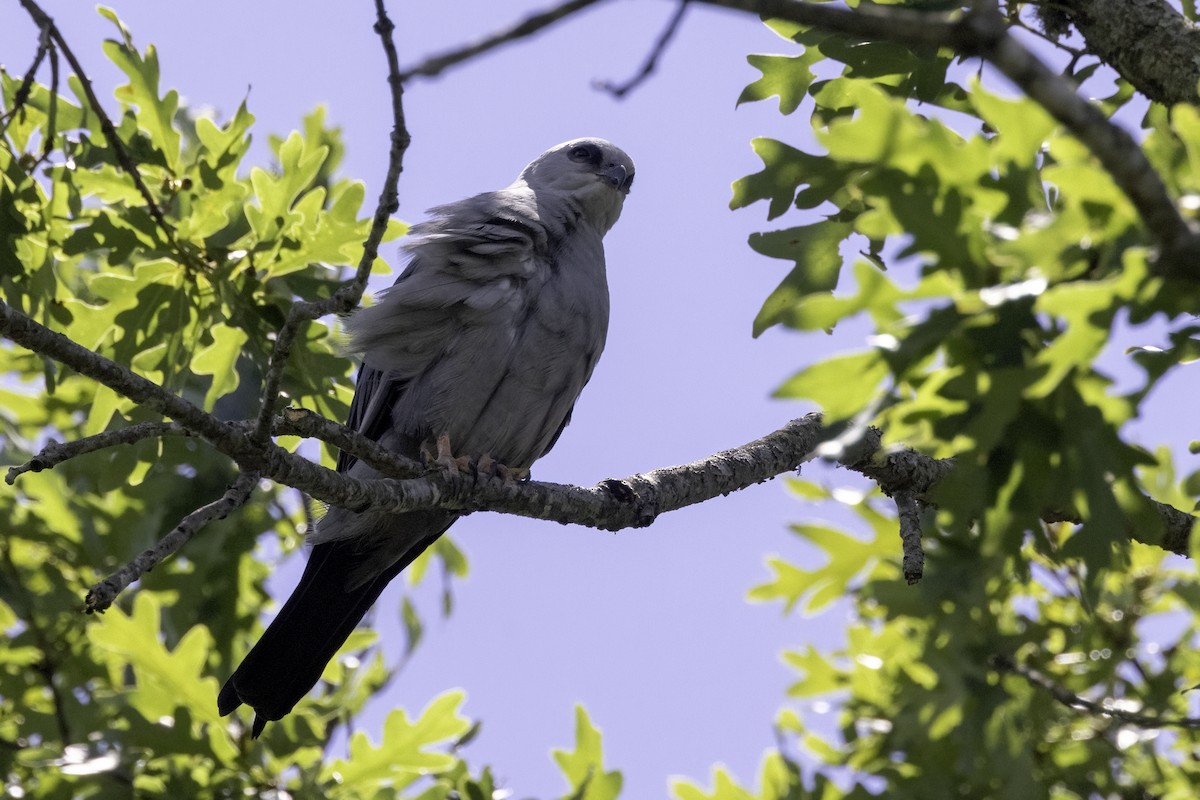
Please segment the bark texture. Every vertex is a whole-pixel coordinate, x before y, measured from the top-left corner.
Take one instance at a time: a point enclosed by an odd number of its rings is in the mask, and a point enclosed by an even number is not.
[[[1197,101],[1200,82],[1200,31],[1165,0],[1057,0],[1055,6],[1065,12],[1086,41],[1091,51],[1109,64],[1149,99],[1166,104]]]

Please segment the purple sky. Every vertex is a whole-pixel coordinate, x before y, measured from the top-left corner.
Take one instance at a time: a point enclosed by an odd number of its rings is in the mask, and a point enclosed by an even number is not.
[[[807,113],[781,118],[773,102],[734,108],[740,90],[760,74],[744,61],[748,52],[795,52],[752,17],[693,7],[653,79],[621,102],[591,88],[594,79],[624,80],[636,70],[674,8],[671,2],[607,3],[539,36],[479,59],[438,79],[413,82],[404,99],[412,140],[400,186],[400,219],[418,221],[427,207],[506,185],[531,158],[555,143],[584,134],[607,137],[628,151],[638,166],[638,180],[607,246],[613,312],[606,352],[556,450],[533,469],[538,479],[585,484],[699,458],[772,431],[807,408],[769,399],[770,392],[795,370],[831,353],[862,348],[865,330],[847,325],[832,337],[772,331],[754,341],[749,330],[758,307],[791,265],[756,255],[745,244],[749,232],[768,229],[764,205],[731,213],[729,184],[761,166],[748,145],[753,136],[774,136],[794,144],[809,141]],[[445,689],[465,687],[468,714],[483,721],[482,733],[465,752],[474,766],[490,763],[517,798],[557,796],[566,788],[548,750],[573,744],[573,704],[583,702],[605,735],[606,765],[625,772],[625,798],[663,797],[670,775],[707,781],[711,765],[724,762],[745,782],[753,781],[762,752],[775,743],[770,724],[794,675],[779,662],[779,651],[811,642],[827,650],[841,641],[841,609],[812,620],[745,603],[745,591],[766,577],[763,556],[777,551],[812,565],[815,555],[786,532],[788,521],[837,515],[797,504],[779,481],[663,517],[648,529],[614,534],[483,513],[455,525],[452,533],[470,557],[471,577],[456,586],[456,613],[441,622],[433,592],[417,594],[429,627],[425,642],[386,695],[361,721],[374,738],[388,710],[401,705],[414,714]],[[384,171],[391,115],[371,3],[255,2],[162,3],[139,0],[115,5],[140,47],[158,46],[165,87],[178,89],[192,108],[212,107],[223,120],[245,96],[255,116],[255,162],[265,166],[267,133],[285,134],[322,102],[348,144],[343,174],[365,181],[372,204]],[[544,3],[462,2],[390,4],[403,65],[490,32]],[[44,0],[108,102],[120,77],[104,60],[99,41],[113,35],[112,25],[78,3]],[[0,61],[19,74],[31,59],[37,34],[13,3],[0,16]],[[398,654],[398,588],[391,587],[375,615]],[[287,573],[275,589],[290,592],[294,576]]]

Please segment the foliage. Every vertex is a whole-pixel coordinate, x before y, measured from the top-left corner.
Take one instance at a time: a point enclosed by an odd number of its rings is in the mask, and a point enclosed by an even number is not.
[[[852,320],[873,326],[871,347],[811,365],[782,384],[779,395],[816,401],[830,419],[877,423],[889,439],[957,462],[925,522],[927,564],[923,584],[909,588],[900,575],[896,520],[878,493],[856,496],[798,479],[791,487],[805,502],[846,502],[860,521],[853,531],[805,522],[792,530],[827,557],[818,567],[775,559],[749,599],[810,615],[851,609],[845,647],[784,653],[798,678],[775,722],[782,746],[766,754],[754,789],[718,767],[708,788],[680,779],[671,788],[678,800],[904,797],[1191,797],[1198,775],[1195,734],[1068,707],[1020,672],[1031,668],[1068,692],[1145,718],[1183,716],[1200,671],[1194,658],[1200,581],[1155,545],[1161,534],[1145,496],[1191,509],[1200,477],[1175,478],[1170,451],[1133,447],[1125,431],[1155,387],[1184,371],[1197,352],[1196,288],[1152,276],[1153,245],[1132,206],[1088,152],[1031,100],[1004,98],[954,64],[954,56],[771,23],[796,53],[749,57],[762,76],[743,91],[742,103],[776,99],[783,115],[809,114],[812,142],[754,141],[764,169],[734,184],[735,209],[763,201],[783,226],[750,237],[754,251],[795,264],[754,321],[756,333],[778,324],[815,336]],[[200,442],[172,437],[94,453],[22,478],[0,497],[0,556],[0,776],[28,798],[206,796],[492,798],[498,791],[489,768],[472,771],[460,753],[477,728],[462,713],[463,693],[447,692],[419,713],[392,712],[377,743],[356,733],[341,758],[327,744],[394,676],[367,628],[353,635],[312,696],[253,745],[238,721],[215,716],[216,685],[259,634],[268,564],[293,552],[307,517],[301,499],[270,485],[231,522],[217,523],[99,619],[78,614],[85,588],[223,489],[233,468]],[[295,299],[327,298],[361,253],[363,185],[336,175],[343,145],[316,110],[299,131],[271,141],[272,169],[248,163],[253,117],[244,104],[224,123],[188,112],[174,91],[162,92],[156,51],[140,51],[110,10],[117,34],[103,49],[129,80],[117,93],[116,135],[137,163],[161,220],[125,172],[75,77],[63,93],[35,81],[27,101],[4,119],[0,159],[0,285],[7,303],[228,419],[252,417],[271,339]],[[156,418],[152,412],[20,348],[0,347],[4,461],[22,463],[51,435],[67,440]],[[289,401],[343,419],[352,385],[329,323],[310,323],[283,379]],[[1144,149],[1177,198],[1200,196],[1200,115],[1194,108],[1150,108],[1142,120]],[[573,750],[554,751],[574,800],[610,800],[621,795],[621,773],[605,769],[600,733],[580,707]],[[420,582],[436,560],[449,575],[466,572],[463,554],[445,539],[408,573]],[[1133,91],[1119,80],[1102,108],[1129,116]],[[407,599],[400,610],[412,649],[421,641],[422,622]],[[838,707],[836,730],[808,718],[818,701]],[[13,109],[22,77],[0,73],[4,109]],[[1166,343],[1114,352],[1114,335]],[[1044,511],[1086,521],[1045,525]],[[1110,371],[1134,387],[1116,392]]]
[[[318,691],[254,745],[240,722],[216,716],[217,675],[227,675],[263,629],[258,615],[269,599],[263,584],[273,565],[297,549],[307,516],[296,493],[269,485],[231,521],[213,525],[100,618],[80,614],[87,586],[155,542],[187,513],[220,495],[235,472],[228,460],[192,439],[170,438],[100,451],[38,473],[26,473],[0,499],[6,534],[0,539],[0,626],[8,640],[0,655],[0,776],[11,791],[38,798],[265,796],[372,798],[399,792],[426,800],[493,797],[491,772],[470,772],[457,749],[475,730],[461,712],[462,692],[445,693],[415,717],[392,711],[376,744],[356,733],[344,759],[326,759],[327,743],[393,677],[370,630],[359,630],[327,669]],[[272,338],[295,298],[326,298],[341,283],[344,264],[358,263],[370,222],[362,213],[364,184],[336,177],[343,144],[320,108],[305,118],[302,131],[269,141],[274,167],[252,166],[247,159],[254,119],[245,103],[224,123],[180,109],[177,93],[161,90],[155,48],[139,51],[115,15],[102,9],[119,34],[103,50],[129,79],[117,92],[116,135],[133,158],[166,224],[159,224],[118,160],[75,77],[64,95],[34,82],[27,102],[5,119],[0,157],[0,284],[5,302],[228,419],[251,418]],[[4,464],[25,463],[49,436],[68,440],[160,417],[80,376],[7,343],[0,351]],[[344,420],[352,390],[348,361],[336,349],[332,323],[313,322],[304,332],[282,383],[289,401]],[[448,538],[409,572],[412,583],[428,575],[431,561],[460,576],[466,560]],[[599,755],[598,733],[589,727],[572,765],[582,775]],[[4,108],[12,110],[22,77],[0,73]],[[421,622],[404,601],[411,649],[420,639]],[[568,778],[573,796],[601,797],[580,791],[588,777]],[[403,233],[394,222],[388,240]]]
[[[1128,442],[1125,429],[1156,386],[1188,369],[1197,345],[1197,288],[1152,277],[1153,242],[1130,203],[1091,155],[1031,99],[1002,97],[955,65],[952,53],[863,41],[774,21],[769,23],[799,54],[749,57],[763,76],[744,90],[742,103],[777,97],[782,114],[808,111],[814,147],[761,138],[753,143],[764,169],[734,184],[733,208],[767,201],[769,218],[792,226],[751,236],[752,249],[796,265],[762,307],[755,332],[777,324],[812,333],[856,319],[872,327],[871,348],[811,365],[782,384],[779,395],[816,401],[830,418],[877,424],[889,440],[957,461],[924,524],[928,564],[922,584],[909,588],[900,575],[896,520],[877,493],[851,504],[863,523],[855,533],[802,524],[793,529],[827,556],[817,569],[772,559],[770,579],[750,594],[817,614],[848,595],[854,608],[845,647],[835,652],[796,650],[784,656],[799,676],[776,723],[813,768],[784,770],[780,753],[769,754],[757,794],[718,772],[711,793],[689,783],[675,787],[678,798],[887,797],[1190,797],[1200,776],[1193,758],[1200,741],[1192,730],[1162,730],[1067,707],[1004,664],[1035,670],[1070,693],[1150,716],[1185,717],[1196,678],[1197,575],[1158,547],[1162,530],[1146,496],[1190,510],[1196,503],[1197,476],[1175,481],[1169,451],[1149,452]],[[1195,196],[1200,117],[1193,107],[1151,108],[1142,120],[1144,149],[1177,198]],[[805,718],[803,707],[821,701],[839,705],[837,730],[822,733]],[[1119,80],[1104,111],[1129,118],[1130,87]],[[1135,341],[1164,337],[1170,345],[1113,351],[1116,336]],[[803,498],[817,501],[834,496],[816,483],[796,483]],[[1047,510],[1084,520],[1081,525],[1041,523]],[[1113,371],[1134,388],[1114,391]]]

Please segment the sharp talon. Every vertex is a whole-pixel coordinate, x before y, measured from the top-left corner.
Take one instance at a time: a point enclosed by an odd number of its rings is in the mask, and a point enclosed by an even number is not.
[[[485,453],[478,458],[475,467],[477,474],[490,478],[495,477],[497,464],[491,456]]]
[[[530,476],[530,472],[528,468],[516,468],[501,464],[497,464],[496,469],[496,473],[506,484],[515,482],[519,482],[528,480]]]

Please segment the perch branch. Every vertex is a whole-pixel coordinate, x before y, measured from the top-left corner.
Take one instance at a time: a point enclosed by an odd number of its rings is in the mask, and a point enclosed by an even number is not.
[[[1107,699],[1099,702],[1088,700],[1068,690],[1037,670],[1017,663],[1009,657],[1000,655],[992,657],[992,666],[997,672],[1015,675],[1025,680],[1029,685],[1045,691],[1055,700],[1066,707],[1148,729],[1177,728],[1193,730],[1200,729],[1200,718],[1146,714],[1127,711],[1116,707],[1117,701]]]
[[[597,83],[597,88],[608,92],[618,99],[622,98],[631,91],[639,86],[652,75],[656,68],[658,61],[672,39],[679,29],[690,0],[680,0],[678,7],[654,45],[649,55],[639,71],[632,78],[621,84],[616,84],[609,81],[602,81]]]
[[[518,23],[484,37],[471,44],[430,57],[418,64],[403,70],[400,74],[400,79],[405,82],[416,76],[433,77],[450,67],[514,41],[528,37],[600,1],[596,0],[571,0],[565,3],[532,15]]]
[[[247,502],[258,480],[258,475],[252,471],[243,471],[221,498],[190,513],[169,533],[161,539],[155,547],[147,550],[112,575],[92,586],[85,599],[85,609],[88,613],[103,612],[128,585],[175,553],[187,543],[197,531],[210,523],[224,518]]]

